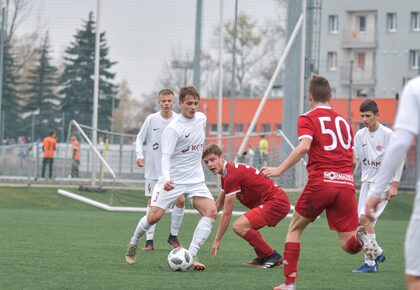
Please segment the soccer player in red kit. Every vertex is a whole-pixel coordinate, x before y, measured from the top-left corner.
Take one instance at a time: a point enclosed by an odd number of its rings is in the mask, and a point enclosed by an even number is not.
[[[274,227],[290,212],[290,202],[288,197],[284,191],[270,179],[261,174],[259,170],[246,164],[240,163],[233,163],[225,161],[224,157],[220,148],[214,144],[209,144],[203,151],[203,161],[213,173],[221,175],[221,191],[216,201],[216,205],[218,213],[223,207],[223,212],[221,218],[211,251],[212,256],[216,256],[220,246],[222,238],[229,225],[234,207],[235,201],[235,196],[245,206],[250,209],[233,223],[233,228],[234,232],[247,241],[255,250],[257,257],[251,261],[245,263],[246,265],[264,268],[271,268],[280,264],[282,260],[282,256],[275,251],[263,238],[259,229],[266,226]]]
[[[285,283],[273,289],[296,289],[297,266],[300,252],[300,241],[304,230],[309,223],[314,221],[325,209],[330,229],[337,231],[340,244],[345,251],[351,254],[357,253],[363,248],[368,257],[373,255],[373,249],[367,242],[367,233],[364,227],[358,227],[358,217],[352,169],[353,169],[353,136],[350,125],[347,120],[332,110],[329,104],[331,97],[331,89],[327,80],[320,76],[315,76],[310,80],[309,91],[309,99],[311,110],[300,116],[297,123],[299,144],[291,153],[286,160],[277,167],[265,167],[261,168],[262,173],[268,177],[278,176],[282,174],[303,158],[306,153],[308,154],[308,162],[307,166],[308,180],[304,190],[298,198],[286,238],[284,253],[284,269]]]

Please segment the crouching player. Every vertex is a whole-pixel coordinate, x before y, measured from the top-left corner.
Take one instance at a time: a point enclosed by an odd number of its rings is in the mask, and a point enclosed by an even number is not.
[[[211,251],[211,256],[216,256],[221,244],[222,237],[226,231],[231,219],[235,203],[235,196],[245,206],[250,210],[236,220],[233,225],[233,229],[235,233],[247,241],[255,250],[257,257],[251,261],[245,263],[246,265],[255,266],[262,268],[271,268],[282,263],[282,256],[275,251],[263,238],[259,229],[266,226],[274,227],[290,212],[290,202],[288,197],[285,192],[270,179],[261,174],[258,169],[254,168],[242,163],[237,163],[227,162],[224,157],[220,148],[214,144],[209,144],[203,151],[203,161],[211,172],[221,175],[221,190],[216,201],[217,211],[224,209],[221,218]]]

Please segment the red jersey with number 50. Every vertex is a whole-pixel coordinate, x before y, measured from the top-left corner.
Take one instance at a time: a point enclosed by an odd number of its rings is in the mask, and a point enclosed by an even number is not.
[[[311,147],[308,153],[308,161],[307,168],[310,185],[317,185],[354,188],[354,184],[352,171],[353,167],[353,136],[351,128],[347,120],[343,117],[335,112],[328,106],[319,106],[314,109],[302,115],[298,119],[298,139],[308,138],[312,139]]]
[[[276,191],[276,186],[273,180],[266,177],[257,169],[246,164],[240,163],[230,163],[230,162],[225,165],[224,173],[221,179],[221,187],[225,194],[225,196],[228,196],[236,194],[236,198],[246,207],[252,209],[262,204],[263,202],[271,197],[272,193]]]

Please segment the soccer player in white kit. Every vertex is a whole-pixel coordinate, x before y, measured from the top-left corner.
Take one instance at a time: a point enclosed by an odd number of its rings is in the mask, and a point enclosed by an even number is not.
[[[365,263],[352,272],[360,272],[364,273],[371,272],[376,272],[378,269],[378,263],[385,261],[385,254],[382,248],[378,244],[376,240],[375,223],[366,217],[365,208],[369,189],[376,181],[378,171],[381,167],[383,156],[386,151],[393,132],[393,131],[378,122],[379,110],[377,104],[374,100],[368,99],[361,103],[359,111],[365,128],[358,130],[355,136],[354,148],[356,167],[361,166],[361,187],[359,197],[358,205],[359,223],[366,228],[368,235],[367,235],[369,242],[377,249],[377,258],[374,260],[365,255]],[[378,205],[378,209],[375,215],[376,221],[384,210],[389,200],[397,194],[398,187],[404,165],[402,161],[393,176],[389,181],[389,185],[385,188],[386,198]]]
[[[188,251],[194,256],[193,269],[198,271],[206,269],[205,265],[197,261],[197,253],[210,234],[214,221],[218,215],[214,199],[205,183],[204,174],[201,159],[205,138],[205,130],[207,118],[204,114],[198,111],[200,96],[195,87],[182,87],[179,94],[179,105],[182,113],[175,117],[165,129],[162,135],[162,175],[154,188],[149,212],[141,218],[130,241],[129,249],[125,257],[127,264],[136,264],[136,246],[140,238],[148,231],[151,226],[159,221],[179,196],[185,193],[192,200],[192,204],[202,216],[194,232]]]
[[[376,181],[370,190],[368,199],[365,210],[367,217],[374,221],[378,206],[384,197],[384,191],[390,179],[400,164],[411,144],[413,138],[417,136],[417,150],[420,142],[420,77],[416,77],[408,82],[403,91],[394,127],[394,132],[383,160],[381,168],[378,173]],[[407,286],[409,290],[420,289],[420,189],[419,151],[417,151],[417,173],[416,194],[414,202],[413,210],[406,236],[405,245],[405,267]]]
[[[161,136],[164,129],[177,115],[173,110],[174,94],[172,90],[168,89],[163,89],[158,94],[158,103],[160,107],[160,111],[149,115],[145,120],[136,138],[136,162],[139,167],[145,167],[145,196],[148,196],[147,213],[150,209],[150,205],[153,189],[158,179],[161,175]],[[176,201],[171,214],[171,230],[168,238],[168,242],[174,249],[181,246],[177,237],[184,213],[185,198],[182,194]],[[150,251],[154,250],[153,240],[155,228],[155,225],[152,225],[146,234],[146,244],[143,250]],[[146,159],[143,153],[143,144],[145,143],[145,151]]]

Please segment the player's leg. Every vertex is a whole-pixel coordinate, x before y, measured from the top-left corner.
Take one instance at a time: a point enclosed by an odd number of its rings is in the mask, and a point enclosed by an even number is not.
[[[146,210],[146,215],[149,213],[150,209],[151,198],[153,193],[154,186],[156,185],[157,181],[158,180],[150,179],[146,179],[145,186],[145,196],[148,197],[147,209]],[[143,249],[143,250],[148,251],[153,251],[154,249],[153,241],[156,224],[153,224],[149,229],[146,234],[146,243]]]
[[[203,182],[191,188],[191,192],[195,193],[191,194],[193,206],[199,211],[201,217],[194,232],[192,240],[188,250],[189,250],[194,257],[193,269],[198,271],[203,270],[206,268],[203,264],[198,262],[197,257],[197,253],[209,236],[211,232],[213,224],[217,216],[217,211],[215,202],[212,196],[207,187]]]
[[[407,287],[410,290],[420,290],[420,249],[418,245],[420,244],[420,221],[413,218],[410,221],[407,231],[405,241],[405,271],[406,275]]]
[[[182,247],[182,246],[178,239],[178,235],[184,214],[185,201],[185,197],[184,195],[180,195],[177,199],[173,208],[171,215],[171,227],[170,234],[168,238],[168,242],[171,246],[173,248]]]
[[[157,183],[154,189],[151,200],[150,209],[147,215],[143,216],[138,223],[129,244],[127,252],[125,257],[127,264],[134,264],[136,261],[136,252],[138,243],[141,237],[146,234],[150,227],[158,222],[163,216],[165,212],[181,193],[176,188],[168,192],[163,189],[163,183]]]
[[[234,222],[232,226],[235,233],[247,241],[254,249],[258,257],[250,261],[244,264],[250,266],[255,266],[263,268],[271,268],[280,264],[282,260],[282,256],[277,253],[263,238],[263,237],[258,229],[263,227],[267,225],[263,215],[261,212],[261,208],[257,207],[257,208],[252,209],[245,214],[241,216]]]

